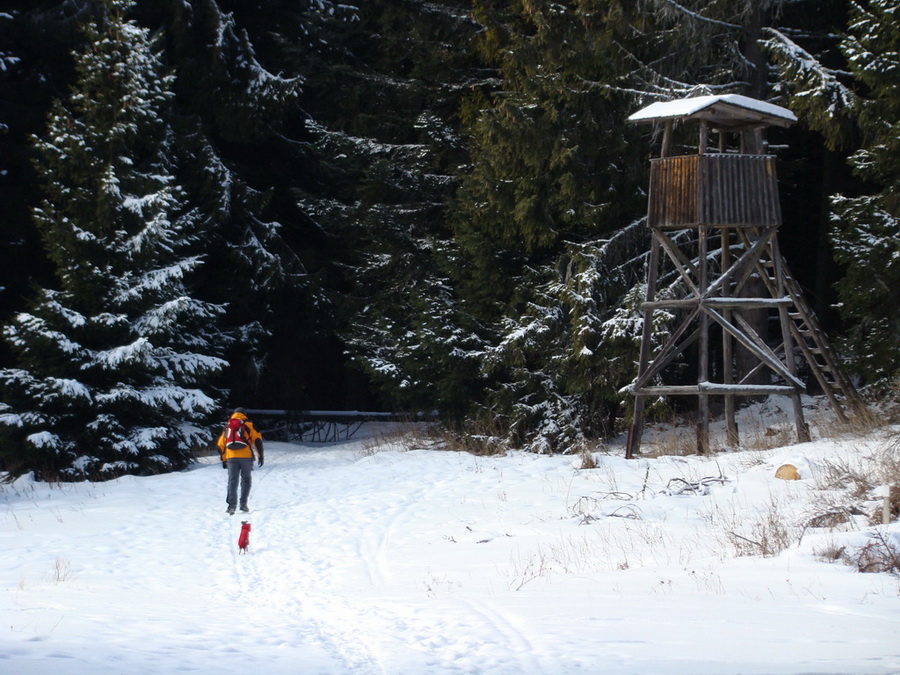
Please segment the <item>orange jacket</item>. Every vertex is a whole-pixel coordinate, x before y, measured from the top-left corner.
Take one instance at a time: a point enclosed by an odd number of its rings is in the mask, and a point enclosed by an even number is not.
[[[263,456],[263,451],[262,436],[243,413],[236,412],[231,415],[230,419],[234,418],[243,419],[250,435],[250,443],[248,447],[242,449],[236,450],[229,449],[225,447],[225,429],[219,436],[217,443],[222,461],[234,458],[254,458],[254,447],[261,460]]]

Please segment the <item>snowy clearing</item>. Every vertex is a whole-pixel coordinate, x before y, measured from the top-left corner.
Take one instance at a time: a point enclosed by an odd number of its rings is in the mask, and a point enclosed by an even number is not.
[[[3,540],[0,669],[1,673],[379,673],[392,674],[735,673],[900,673],[900,578],[886,573],[862,574],[843,563],[823,561],[822,551],[857,545],[875,531],[900,544],[900,526],[872,527],[859,515],[841,527],[806,527],[830,496],[821,478],[832,461],[851,466],[884,450],[890,429],[842,441],[820,440],[780,449],[625,461],[619,447],[597,456],[598,468],[582,471],[580,457],[522,454],[491,458],[428,450],[402,450],[372,424],[352,441],[327,445],[267,443],[265,467],[255,470],[250,515],[225,515],[225,472],[218,461],[206,459],[185,473],[48,487],[26,478],[0,488],[0,536]],[[782,523],[788,548],[770,557],[741,551],[742,539],[757,542],[772,523]],[[242,518],[252,522],[250,553],[238,556],[237,540]],[[802,480],[785,482],[773,476],[783,463],[796,465]]]

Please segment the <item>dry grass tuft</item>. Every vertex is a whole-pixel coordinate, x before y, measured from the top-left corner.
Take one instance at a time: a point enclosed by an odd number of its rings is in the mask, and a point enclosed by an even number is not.
[[[441,449],[454,452],[464,452],[478,456],[501,456],[506,454],[510,447],[502,426],[497,420],[488,416],[469,419],[462,422],[443,426],[440,431],[441,441]]]
[[[422,449],[439,450],[451,452],[464,452],[479,456],[504,455],[508,449],[508,443],[492,425],[474,421],[467,421],[458,425],[439,425],[423,422],[399,424],[364,441],[360,456],[370,456],[385,451],[396,451],[403,452]]]
[[[772,557],[778,555],[796,542],[795,528],[786,519],[783,506],[774,496],[766,509],[756,520],[748,520],[745,514],[732,506],[730,511],[723,505],[716,505],[706,512],[701,514],[701,518],[723,537],[726,543],[730,544],[736,557],[761,555],[765,557]]]
[[[53,568],[46,575],[47,579],[54,583],[61,583],[72,579],[74,575],[70,561],[66,558],[58,557],[55,560]]]
[[[900,516],[900,434],[889,441],[885,447],[871,455],[861,455],[852,462],[848,458],[826,461],[819,466],[814,474],[814,483],[817,489],[828,494],[832,503],[823,504],[822,515],[841,512],[851,515],[868,515],[869,524],[881,524],[883,510],[882,499],[874,497],[877,487],[889,486],[889,517],[892,522]],[[820,525],[810,523],[814,528]]]
[[[420,449],[432,449],[442,441],[441,436],[432,424],[423,422],[405,423],[398,424],[365,440],[362,445],[361,456],[371,456],[384,451],[394,451],[405,452]]]
[[[578,453],[581,460],[580,470],[593,470],[599,468],[600,465],[593,451],[587,444],[583,444],[580,448]]]

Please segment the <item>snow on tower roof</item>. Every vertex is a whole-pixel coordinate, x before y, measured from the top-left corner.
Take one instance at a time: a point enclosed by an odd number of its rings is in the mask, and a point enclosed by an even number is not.
[[[756,99],[736,94],[711,95],[654,103],[629,116],[628,121],[635,122],[649,122],[672,119],[704,119],[719,127],[736,127],[757,124],[788,126],[797,121],[796,115],[788,109]]]

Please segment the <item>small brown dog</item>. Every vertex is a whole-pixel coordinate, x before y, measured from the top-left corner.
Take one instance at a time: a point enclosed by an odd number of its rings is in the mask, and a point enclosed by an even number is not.
[[[239,553],[242,554],[246,553],[250,543],[250,536],[251,526],[248,521],[242,521],[241,531],[238,539]]]

